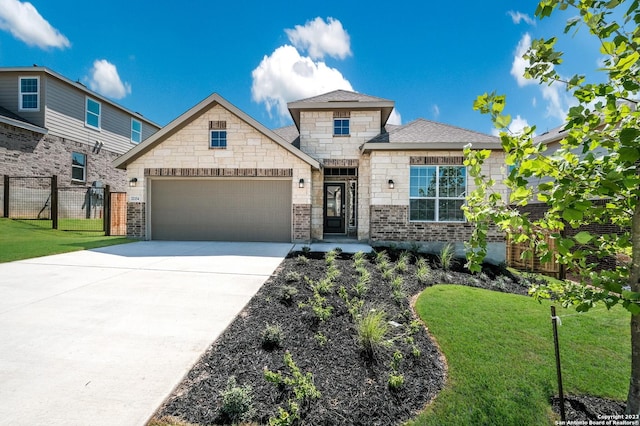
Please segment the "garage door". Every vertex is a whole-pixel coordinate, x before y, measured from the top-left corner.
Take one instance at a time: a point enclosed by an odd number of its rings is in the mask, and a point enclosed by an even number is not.
[[[291,242],[291,180],[229,180],[183,179],[181,180],[152,180],[151,185],[151,238],[157,240],[201,240],[224,241],[272,241]]]

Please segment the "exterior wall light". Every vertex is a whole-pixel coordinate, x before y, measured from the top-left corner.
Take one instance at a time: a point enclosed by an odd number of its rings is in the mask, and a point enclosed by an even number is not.
[[[135,187],[137,184],[138,179],[134,177],[135,178],[130,179],[129,184],[130,187]]]
[[[388,180],[388,185],[389,189],[394,189],[395,185],[393,180],[391,179]]]
[[[304,185],[305,183],[303,178],[300,178],[298,184],[299,188],[304,188]]]

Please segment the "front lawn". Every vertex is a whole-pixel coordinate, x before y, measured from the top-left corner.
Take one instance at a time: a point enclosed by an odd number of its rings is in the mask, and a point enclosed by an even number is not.
[[[89,232],[63,231],[43,228],[33,221],[19,221],[0,217],[0,263],[74,251],[97,248],[112,245],[132,242],[133,240],[122,237],[107,237],[101,232]]]
[[[435,286],[425,290],[418,299],[416,309],[445,354],[449,368],[449,382],[427,411],[416,419],[413,425],[482,424],[537,425],[552,424],[550,398],[557,393],[557,386],[549,303],[540,304],[527,297],[459,286]],[[628,312],[618,307],[609,311],[602,307],[578,315],[574,310],[557,308],[562,321],[559,331],[564,388],[565,394],[592,395],[620,400],[626,399],[630,369],[630,337]]]

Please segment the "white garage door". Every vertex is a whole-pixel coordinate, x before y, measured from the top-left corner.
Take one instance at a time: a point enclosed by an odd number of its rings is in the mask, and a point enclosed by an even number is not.
[[[291,180],[236,180],[218,179],[214,180],[202,179],[173,179],[171,180],[152,180],[151,185],[151,238],[155,240],[200,240],[223,241],[268,241],[291,242]]]

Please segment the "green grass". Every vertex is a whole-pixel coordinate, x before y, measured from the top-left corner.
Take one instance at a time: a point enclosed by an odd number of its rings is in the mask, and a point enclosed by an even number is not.
[[[448,362],[449,376],[445,388],[430,406],[410,424],[415,425],[536,425],[552,424],[556,418],[551,410],[550,398],[557,393],[557,384],[549,303],[540,304],[528,297],[499,293],[469,287],[444,285],[427,288],[418,299],[416,309],[439,344]],[[619,306],[608,312],[604,306],[579,315],[574,310],[558,307],[557,312],[563,322],[559,329],[564,394],[587,394],[621,400],[626,399],[630,369],[630,347],[629,314]]]
[[[123,237],[107,237],[101,232],[89,232],[63,231],[44,228],[34,221],[17,221],[0,217],[0,263],[49,255],[126,243],[134,241]]]

